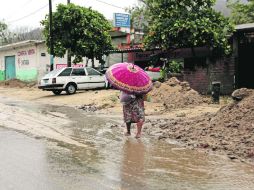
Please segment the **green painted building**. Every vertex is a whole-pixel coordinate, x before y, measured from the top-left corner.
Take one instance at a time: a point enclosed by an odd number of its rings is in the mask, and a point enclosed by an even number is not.
[[[45,42],[45,41],[30,40],[28,41],[24,41],[3,46],[0,46],[0,81],[14,79],[18,79],[24,81],[38,81],[43,76],[50,71],[50,57],[47,52],[47,48]],[[59,68],[67,66],[67,57],[66,54],[64,58],[60,58],[54,57],[54,68]],[[91,61],[87,61],[85,57],[82,62],[77,65],[82,66],[87,66],[85,65],[91,66]],[[95,66],[98,66],[98,61],[95,61]]]
[[[47,71],[46,67],[49,62],[49,57],[46,52],[46,49],[44,41],[38,41],[33,40],[29,41],[25,41],[7,45],[3,46],[0,46],[0,81],[4,80],[15,79],[13,78],[19,79],[23,81],[37,81],[38,77],[46,73]]]

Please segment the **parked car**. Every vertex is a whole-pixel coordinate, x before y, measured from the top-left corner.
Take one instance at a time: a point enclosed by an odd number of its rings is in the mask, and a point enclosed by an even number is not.
[[[159,72],[146,71],[147,75],[148,74],[152,81],[158,81],[161,77],[161,73]]]
[[[45,75],[40,81],[38,88],[43,90],[52,91],[55,95],[59,95],[62,91],[66,91],[67,94],[75,94],[77,90],[93,89],[100,88],[106,88],[108,87],[108,83],[106,79],[105,75],[96,70],[92,68],[87,67],[83,68],[79,68],[67,67],[68,68],[63,68],[54,70]]]

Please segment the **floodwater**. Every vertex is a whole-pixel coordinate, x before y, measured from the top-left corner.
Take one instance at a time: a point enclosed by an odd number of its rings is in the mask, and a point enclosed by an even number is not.
[[[73,108],[44,105],[21,101],[13,101],[7,98],[0,98],[0,106],[5,109],[0,110],[0,161],[0,190],[89,190],[93,189],[97,190],[175,190],[242,190],[253,189],[254,183],[254,167],[244,163],[234,162],[218,156],[208,155],[192,150],[185,149],[179,146],[145,136],[141,139],[123,136],[123,128],[110,127],[114,121],[93,115],[89,115]]]

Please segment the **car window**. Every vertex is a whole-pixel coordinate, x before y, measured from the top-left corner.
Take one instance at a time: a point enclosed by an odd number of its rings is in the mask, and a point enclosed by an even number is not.
[[[55,70],[54,70],[45,75],[45,77],[52,77],[56,75],[61,69],[57,69]]]
[[[88,75],[101,75],[101,73],[92,68],[86,68],[88,73]]]
[[[67,68],[61,72],[58,76],[70,76],[70,74],[72,70],[72,68]]]
[[[74,68],[71,75],[74,76],[85,76],[86,74],[84,69],[82,68],[78,68],[76,69]]]

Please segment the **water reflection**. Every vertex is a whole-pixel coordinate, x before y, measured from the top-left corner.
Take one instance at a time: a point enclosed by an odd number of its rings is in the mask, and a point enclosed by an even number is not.
[[[123,157],[121,165],[121,175],[120,173],[121,179],[121,189],[124,190],[130,189],[133,190],[137,189],[142,190],[140,189],[145,189],[145,178],[144,174],[145,160],[146,149],[142,141],[141,140],[127,139],[124,144],[123,147]]]
[[[69,126],[58,126],[64,134],[68,134],[74,140],[87,145],[87,148],[74,146],[65,142],[51,141],[49,139],[39,140],[29,138],[16,132],[0,129],[0,189],[15,189],[38,190],[42,189],[53,190],[63,189],[70,190],[84,190],[88,189],[105,190],[119,189],[124,190],[185,189],[192,190],[219,190],[217,189],[244,190],[253,189],[254,182],[253,181],[254,172],[253,167],[246,164],[232,162],[218,157],[212,156],[181,148],[175,145],[170,145],[164,141],[153,140],[149,137],[145,137],[140,140],[132,138],[123,139],[121,128],[112,128],[106,125],[106,119],[85,116],[78,111],[71,108],[59,107],[45,107],[39,109],[39,111],[52,112],[59,112],[67,115],[72,119],[73,123]],[[58,129],[56,125],[52,129]],[[34,108],[29,111],[35,111]],[[33,105],[28,104],[28,107]]]
[[[45,153],[47,146],[39,141],[25,136],[13,131],[9,131],[0,127],[0,177],[0,190],[18,190],[22,189],[27,190],[57,190],[64,189],[57,185],[52,179],[48,171],[48,167],[47,158]]]

